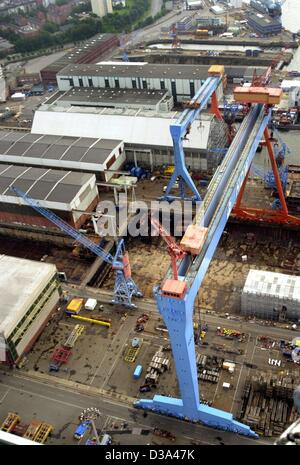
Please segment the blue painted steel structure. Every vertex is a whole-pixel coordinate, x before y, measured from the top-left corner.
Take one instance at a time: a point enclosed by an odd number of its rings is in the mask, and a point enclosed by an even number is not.
[[[256,165],[252,165],[251,169],[251,173],[263,179],[267,186],[271,188],[272,189],[277,189],[275,176],[272,170],[265,173],[263,169],[260,167]],[[286,188],[288,180],[288,165],[285,165],[278,168],[278,170],[282,186],[285,192]]]
[[[206,106],[213,93],[215,92],[222,80],[223,76],[209,76],[190,102],[192,104],[198,105],[198,107],[194,109],[186,109],[180,116],[175,123],[170,125],[170,130],[173,142],[174,158],[175,169],[169,182],[164,196],[160,199],[163,200],[171,201],[177,198],[169,194],[176,182],[177,178],[179,178],[179,188],[180,198],[183,200],[192,200],[185,195],[185,184],[193,194],[192,201],[201,201],[201,197],[186,167],[183,146],[183,141],[190,129],[192,123]]]
[[[106,251],[65,222],[52,212],[40,206],[40,204],[21,190],[15,186],[11,186],[10,190],[20,197],[36,211],[54,224],[65,233],[70,236],[103,260],[111,265],[115,272],[114,299],[113,297],[112,303],[135,308],[136,306],[132,301],[133,296],[142,297],[142,294],[137,286],[131,277],[130,267],[125,246],[124,240],[122,239],[118,242],[115,254],[114,256]]]
[[[205,197],[200,209],[195,217],[194,224],[208,228],[208,234],[201,251],[199,255],[194,258],[188,253],[181,262],[178,269],[179,279],[187,282],[187,291],[183,299],[172,298],[162,294],[161,288],[157,286],[154,291],[158,309],[168,329],[172,348],[181,395],[181,399],[173,398],[157,395],[151,400],[138,400],[134,406],[179,418],[203,423],[209,426],[227,430],[254,437],[258,437],[249,427],[234,420],[233,415],[200,403],[192,317],[194,302],[209,265],[217,246],[246,175],[250,167],[260,141],[271,117],[271,110],[266,111],[262,104],[254,104],[244,119],[238,131],[221,164],[216,171],[210,183]]]

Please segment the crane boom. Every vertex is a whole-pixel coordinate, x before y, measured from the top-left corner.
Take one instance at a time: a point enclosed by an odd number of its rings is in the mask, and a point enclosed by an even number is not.
[[[111,265],[115,272],[114,299],[111,301],[115,304],[125,305],[127,307],[136,307],[132,300],[132,296],[142,297],[142,294],[132,278],[130,264],[128,254],[125,250],[124,239],[120,240],[117,246],[115,256],[112,255],[97,245],[74,228],[68,224],[52,212],[44,208],[35,200],[15,186],[10,186],[10,190],[20,197],[36,211],[54,224],[65,233],[77,241],[107,263]]]
[[[35,200],[30,197],[25,193],[15,186],[11,186],[11,190],[20,197],[36,211],[57,226],[57,227],[77,241],[96,255],[100,257],[106,262],[112,265],[115,258],[109,253],[108,253],[92,241],[86,237],[81,233],[69,225],[55,214],[52,212],[44,208]]]

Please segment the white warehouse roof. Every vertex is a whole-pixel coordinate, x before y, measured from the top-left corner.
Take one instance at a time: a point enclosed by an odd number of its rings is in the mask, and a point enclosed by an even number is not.
[[[160,116],[147,111],[141,112],[139,110],[123,111],[110,110],[97,109],[77,107],[67,111],[63,108],[57,107],[48,111],[45,107],[35,112],[32,128],[32,132],[38,134],[60,135],[69,136],[115,139],[122,140],[126,143],[136,145],[172,147],[172,139],[170,133],[170,124],[175,122],[179,114],[175,112],[165,114],[166,116]],[[185,148],[200,150],[204,150],[207,148],[210,130],[210,126],[213,116],[208,115],[207,117],[201,116],[201,122],[197,120],[193,122],[188,138],[183,144]]]
[[[0,314],[0,334],[7,338],[12,331],[28,310],[31,305],[40,294],[44,288],[56,272],[56,266],[52,264],[47,264],[43,262],[32,261],[4,255],[0,255],[0,293],[1,297]]]
[[[281,88],[284,90],[288,91],[295,88],[300,88],[300,80],[283,80],[281,83]]]
[[[252,294],[262,296],[271,296],[280,300],[286,299],[300,302],[300,276],[294,276],[272,272],[253,269],[249,271],[243,290],[243,293]]]

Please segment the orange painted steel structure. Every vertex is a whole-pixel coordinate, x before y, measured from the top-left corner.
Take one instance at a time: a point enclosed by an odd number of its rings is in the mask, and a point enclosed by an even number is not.
[[[257,103],[261,103],[266,105],[270,105],[279,104],[282,96],[282,89],[275,88],[257,87],[236,87],[234,90],[234,100],[237,102]]]
[[[300,218],[290,215],[289,215],[280,178],[276,162],[268,128],[266,128],[264,132],[265,142],[270,160],[275,179],[281,205],[281,208],[277,210],[252,208],[242,206],[241,203],[245,189],[250,169],[248,172],[241,187],[234,209],[232,210],[231,217],[238,219],[246,220],[256,222],[274,223],[295,226],[300,226]]]
[[[178,276],[177,261],[182,259],[186,254],[182,247],[176,243],[175,239],[168,233],[159,221],[151,216],[150,219],[151,223],[155,229],[164,240],[167,245],[167,250],[170,256],[171,260],[172,269],[173,275],[173,280],[178,280]]]

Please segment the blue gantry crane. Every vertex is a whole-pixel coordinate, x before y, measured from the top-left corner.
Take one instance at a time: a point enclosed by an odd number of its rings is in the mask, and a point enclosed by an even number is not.
[[[134,297],[141,297],[143,296],[138,287],[132,278],[129,258],[128,253],[125,249],[124,239],[119,240],[117,245],[115,254],[114,256],[86,237],[74,228],[65,222],[55,214],[41,206],[38,202],[25,193],[16,186],[11,186],[10,189],[12,191],[21,198],[36,211],[54,224],[66,234],[70,236],[103,260],[111,265],[115,273],[114,296],[111,303],[123,305],[127,307],[135,308],[136,306],[131,299]]]
[[[267,142],[270,138],[268,124],[271,118],[271,109],[268,103],[271,99],[272,92],[268,95],[268,89],[262,99],[257,89],[251,89],[248,95],[243,93],[246,103],[249,97],[249,110],[243,121],[222,162],[216,171],[210,183],[201,207],[196,214],[192,225],[193,231],[191,235],[191,249],[187,249],[188,239],[187,234],[188,228],[181,242],[181,246],[185,245],[186,254],[178,264],[178,280],[175,281],[170,268],[162,284],[155,287],[154,292],[159,312],[162,316],[168,329],[181,397],[176,398],[159,395],[155,395],[153,399],[141,399],[135,402],[136,407],[179,418],[203,423],[209,426],[250,436],[258,437],[249,427],[235,420],[232,414],[203,404],[200,400],[193,329],[193,308],[195,299],[227,222],[247,175],[258,146],[263,136]],[[177,124],[176,131],[178,141],[197,113],[193,110],[186,110]],[[208,86],[206,97],[219,81],[207,81],[204,87]],[[199,250],[195,246],[197,233],[201,239]],[[279,103],[281,95],[280,90],[273,102]],[[271,146],[267,143],[268,149],[271,153],[272,161],[274,156]],[[182,152],[178,151],[175,156],[183,158]],[[198,94],[202,94],[201,88]]]
[[[170,130],[173,142],[174,158],[175,169],[168,184],[164,196],[161,197],[161,200],[173,201],[176,197],[169,195],[178,178],[180,199],[184,200],[201,201],[201,197],[186,167],[183,145],[183,142],[187,137],[191,129],[192,124],[206,106],[209,100],[212,99],[212,110],[219,119],[223,119],[218,107],[216,92],[219,85],[221,85],[224,78],[224,66],[212,66],[209,70],[210,75],[192,99],[191,101],[185,103],[186,108],[182,113],[175,123],[170,125]],[[185,191],[185,185],[189,188],[192,193],[192,197],[187,197]]]

